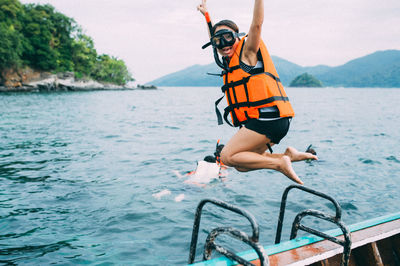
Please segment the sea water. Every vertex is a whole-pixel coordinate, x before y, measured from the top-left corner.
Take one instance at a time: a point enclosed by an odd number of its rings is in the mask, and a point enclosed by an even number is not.
[[[260,242],[264,245],[273,245],[282,191],[293,182],[278,172],[266,170],[243,173],[230,169],[226,180],[212,183],[204,188],[185,184],[179,176],[194,169],[198,160],[213,153],[218,139],[225,144],[237,130],[226,125],[217,126],[213,103],[220,95],[220,88],[171,88],[152,90],[75,92],[63,93],[20,93],[0,94],[0,263],[12,265],[84,264],[107,265],[182,265],[187,262],[195,209],[201,199],[216,198],[246,209],[254,215],[260,226]],[[316,149],[320,162],[294,162],[294,169],[307,186],[333,196],[342,206],[344,223],[349,224],[400,211],[400,104],[400,91],[396,89],[364,88],[287,88],[296,114],[288,134],[274,149],[275,154],[283,152],[288,145],[304,151],[310,143]],[[247,220],[235,214],[219,210],[213,206],[206,206],[201,223],[197,260],[201,258],[201,252],[207,232],[218,226],[233,226],[250,234],[251,230]],[[329,202],[294,191],[289,195],[282,239],[287,239],[295,213],[309,208],[335,213]],[[334,225],[312,219],[305,220],[310,226],[322,230],[334,228]],[[231,246],[239,252],[250,248],[221,237],[222,244]]]

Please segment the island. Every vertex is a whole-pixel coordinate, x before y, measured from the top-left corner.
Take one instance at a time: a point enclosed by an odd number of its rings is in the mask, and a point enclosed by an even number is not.
[[[290,84],[289,87],[323,87],[323,85],[321,81],[320,81],[312,75],[307,73],[303,73],[295,78],[293,80]]]
[[[107,89],[129,89],[126,83],[134,81],[124,61],[113,56],[97,53],[92,38],[86,35],[74,19],[56,11],[54,7],[48,4],[43,5],[37,4],[23,4],[17,0],[8,0],[1,4],[0,13],[0,91],[65,91]]]

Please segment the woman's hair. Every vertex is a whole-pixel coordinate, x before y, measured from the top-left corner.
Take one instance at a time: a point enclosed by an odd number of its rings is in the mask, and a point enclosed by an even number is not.
[[[226,26],[230,28],[236,32],[237,34],[239,31],[239,29],[237,25],[233,21],[229,20],[223,20],[215,24],[212,28],[212,33],[214,34],[217,27],[222,26]]]
[[[209,156],[206,156],[203,160],[207,162],[214,163],[216,162],[216,158],[213,156],[207,155]]]

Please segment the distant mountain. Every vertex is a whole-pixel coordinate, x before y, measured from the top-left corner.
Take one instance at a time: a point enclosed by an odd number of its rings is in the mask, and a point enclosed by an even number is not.
[[[386,50],[384,51],[378,51],[372,54],[352,60],[341,66],[333,67],[322,65],[307,67],[300,66],[282,58],[273,55],[272,58],[282,81],[283,85],[288,86],[294,78],[306,72],[318,78],[325,86],[362,87],[400,87],[400,50]],[[158,86],[221,86],[223,81],[221,77],[208,75],[205,73],[220,73],[220,68],[214,63],[206,65],[195,65],[162,77],[148,83]]]
[[[221,73],[221,69],[214,63],[206,65],[194,65],[177,72],[172,73],[155,80],[148,83],[156,86],[222,86],[222,78],[218,76],[207,75],[206,73],[213,73],[217,74]]]
[[[337,67],[331,68],[330,70],[323,73],[315,73],[311,71],[308,72],[314,75],[326,85],[331,86],[356,87],[400,87],[400,50],[387,50],[385,51],[378,51],[372,54],[352,60],[345,64]]]

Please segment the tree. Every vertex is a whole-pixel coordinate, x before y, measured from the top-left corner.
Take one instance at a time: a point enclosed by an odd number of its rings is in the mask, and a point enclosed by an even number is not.
[[[11,68],[18,67],[21,63],[20,56],[22,52],[21,35],[17,32],[15,30],[12,25],[9,26],[4,23],[0,23],[0,41],[1,39],[0,46],[0,72],[6,68]]]
[[[92,75],[92,77],[96,80],[104,82],[112,83],[120,85],[124,85],[130,81],[134,81],[125,64],[122,60],[103,54],[98,57]]]
[[[75,74],[79,77],[86,76],[91,76],[92,72],[93,72],[93,68],[96,63],[97,57],[97,53],[94,47],[93,39],[81,32],[83,31],[79,29],[79,32],[76,37],[72,45],[72,59],[74,67]]]
[[[23,46],[22,45],[23,36],[20,34],[19,30],[21,26],[19,19],[23,11],[22,6],[18,1],[14,0],[0,0],[0,56],[0,72],[6,68],[18,67],[21,63],[20,57],[22,53]]]
[[[27,40],[22,58],[24,62],[33,67],[42,70],[49,71],[55,69],[57,66],[57,52],[50,45],[51,39],[52,41],[53,24],[50,19],[50,14],[54,9],[48,5],[44,6],[31,4],[24,5],[25,15],[23,18],[23,24],[22,33],[27,39]]]

